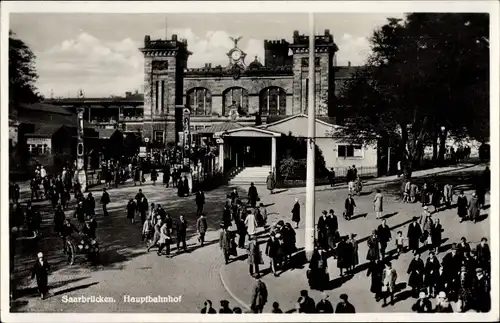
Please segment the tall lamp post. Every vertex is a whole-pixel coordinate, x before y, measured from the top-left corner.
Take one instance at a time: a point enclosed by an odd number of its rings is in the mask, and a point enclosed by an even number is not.
[[[307,174],[306,197],[306,210],[305,233],[305,251],[307,259],[310,260],[314,251],[315,229],[315,139],[316,130],[315,132],[315,43],[314,20],[314,14],[309,12],[309,25],[310,29],[309,44],[309,75],[308,98],[308,132],[307,155]]]
[[[87,188],[87,178],[84,165],[84,131],[83,117],[85,109],[83,105],[77,108],[78,119],[77,124],[77,159],[76,168],[75,179],[81,186],[82,193],[85,192]],[[80,89],[78,93],[78,97],[82,99],[84,98],[84,92]]]

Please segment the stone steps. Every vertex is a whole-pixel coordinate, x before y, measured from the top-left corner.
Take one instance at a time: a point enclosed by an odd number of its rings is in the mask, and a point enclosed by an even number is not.
[[[248,185],[253,182],[255,185],[259,185],[266,184],[267,177],[270,171],[270,166],[262,166],[260,167],[248,167],[242,170],[229,181],[231,185],[237,184],[238,185],[243,185],[247,184]]]

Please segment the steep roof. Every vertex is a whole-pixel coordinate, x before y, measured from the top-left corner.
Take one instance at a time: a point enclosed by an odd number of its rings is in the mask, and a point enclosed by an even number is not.
[[[226,122],[222,123],[214,124],[207,128],[196,131],[196,133],[207,134],[213,134],[215,133],[227,131],[235,129],[242,128],[242,125],[238,123],[234,122]]]
[[[52,124],[37,124],[35,127],[34,131],[35,132],[26,134],[26,136],[37,137],[41,137],[48,138],[50,137],[62,127],[64,127],[62,125]]]
[[[111,138],[111,136],[116,132],[120,130],[116,129],[110,129],[96,128],[98,129],[94,129],[98,132],[99,136],[99,138],[107,139]]]

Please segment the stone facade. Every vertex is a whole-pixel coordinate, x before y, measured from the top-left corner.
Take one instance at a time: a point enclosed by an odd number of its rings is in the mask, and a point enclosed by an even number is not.
[[[216,123],[225,122],[228,115],[228,108],[234,107],[236,101],[238,105],[248,115],[293,115],[307,112],[308,101],[309,37],[294,31],[292,43],[283,40],[273,41],[264,41],[266,67],[256,60],[247,65],[244,60],[246,55],[237,46],[237,39],[234,48],[228,51],[229,64],[225,67],[208,64],[203,68],[187,69],[187,60],[190,54],[185,40],[179,42],[174,34],[171,40],[160,40],[152,41],[146,35],[144,46],[141,50],[145,56],[144,79],[144,120],[143,131],[153,134],[155,130],[164,129],[166,142],[177,139],[176,133],[183,130],[179,119],[183,115],[175,112],[175,106],[185,106],[191,109],[191,126],[207,122]],[[318,116],[334,116],[334,110],[331,106],[342,82],[335,78],[336,66],[334,57],[338,49],[328,29],[324,34],[315,36],[315,52],[316,88],[315,108]],[[233,91],[237,91],[236,100]],[[226,98],[230,90],[231,96]]]

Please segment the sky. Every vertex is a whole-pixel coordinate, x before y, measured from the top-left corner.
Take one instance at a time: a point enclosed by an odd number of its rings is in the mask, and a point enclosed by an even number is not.
[[[246,63],[253,61],[255,56],[264,64],[264,52],[263,43],[265,39],[273,40],[282,39],[292,40],[294,30],[298,30],[301,34],[308,34],[308,14],[286,13],[263,14],[259,13],[203,14],[140,14],[54,13],[12,13],[10,17],[10,29],[30,47],[36,56],[36,68],[39,75],[37,86],[40,93],[46,97],[75,97],[79,89],[83,89],[87,97],[108,97],[112,95],[123,96],[125,92],[137,90],[142,93],[144,78],[144,60],[138,48],[142,47],[145,35],[150,35],[152,39],[170,37],[174,34],[188,40],[188,49],[193,53],[188,59],[188,68],[203,67],[205,63],[226,66],[228,62],[227,52],[234,46],[229,37],[243,37],[237,46],[247,54]],[[315,34],[322,34],[328,28],[340,50],[337,54],[337,65],[362,65],[370,52],[369,38],[375,29],[383,25],[388,17],[404,17],[402,13],[327,13],[315,15]]]

